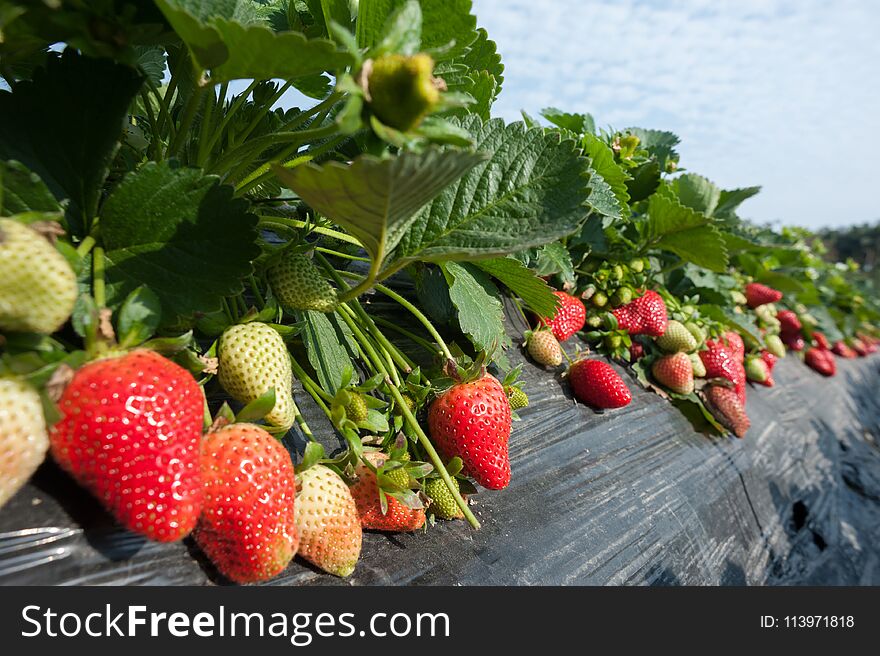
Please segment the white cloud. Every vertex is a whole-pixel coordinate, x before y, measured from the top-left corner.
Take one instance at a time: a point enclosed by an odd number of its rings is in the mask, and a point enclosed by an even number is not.
[[[534,114],[547,105],[592,113],[599,124],[625,127],[632,124],[671,130],[682,136],[682,164],[728,187],[763,184],[763,192],[743,208],[752,219],[819,226],[873,220],[880,215],[870,191],[877,186],[868,160],[880,133],[880,57],[880,3],[843,0],[831,3],[814,0],[687,0],[675,2],[636,0],[552,0],[474,0],[477,18],[497,43],[506,67],[504,89],[493,111],[509,120],[518,120],[520,108]]]

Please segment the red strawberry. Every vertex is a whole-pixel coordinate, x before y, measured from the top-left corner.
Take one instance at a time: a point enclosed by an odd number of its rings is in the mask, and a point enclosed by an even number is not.
[[[571,365],[568,374],[571,386],[576,397],[585,403],[595,408],[606,409],[620,408],[629,404],[632,399],[631,393],[623,380],[610,365],[599,360],[588,359],[578,361]]]
[[[854,338],[852,341],[854,351],[856,352],[859,357],[866,357],[869,353],[868,348],[865,342],[858,338]]]
[[[766,364],[771,373],[778,360],[778,357],[769,351],[765,349],[762,350],[760,355],[762,359]]]
[[[749,307],[754,308],[769,303],[775,303],[782,299],[783,295],[780,291],[759,283],[750,283],[746,285],[745,294]]]
[[[843,358],[848,359],[856,358],[857,356],[856,352],[851,348],[842,340],[836,342],[833,346],[831,350],[837,355]]]
[[[689,356],[685,353],[680,352],[674,354],[661,357],[655,361],[652,367],[652,374],[657,381],[674,392],[686,395],[694,391],[694,376],[693,367]]]
[[[822,332],[818,331],[813,331],[813,341],[816,347],[823,350],[830,350],[830,345],[826,337]]]
[[[738,361],[743,362],[745,353],[745,347],[742,337],[736,332],[728,330],[721,336],[726,342],[731,353]]]
[[[375,472],[362,462],[359,462],[356,471],[357,481],[349,488],[355,501],[362,528],[385,531],[400,532],[414,531],[424,526],[426,519],[424,508],[411,509],[389,494],[386,494],[387,512],[383,515],[379,494],[379,486]],[[381,467],[389,457],[385,454],[378,452],[367,452],[362,456],[377,468]]]
[[[781,336],[786,346],[793,351],[803,351],[806,345],[805,341],[800,334],[782,333]]]
[[[668,324],[667,310],[663,299],[654,291],[648,290],[640,297],[612,311],[620,327],[631,335],[645,334],[656,337],[662,336],[665,332]]]
[[[586,308],[581,300],[563,291],[553,291],[554,295],[559,299],[560,304],[552,319],[542,317],[541,322],[549,327],[556,339],[561,342],[566,340],[583,328],[586,320]]]
[[[54,427],[50,437],[52,454],[58,464],[100,500],[119,522],[129,529],[156,541],[169,542],[184,538],[196,524],[202,500],[202,490],[199,463],[199,443],[203,418],[203,397],[200,387],[186,370],[152,351],[136,350],[122,356],[95,361],[80,368],[61,396],[59,404],[63,417]]]
[[[709,385],[704,391],[709,408],[718,420],[739,438],[743,438],[750,426],[750,421],[743,406],[734,390],[720,385]]]
[[[632,341],[629,349],[630,353],[630,361],[635,362],[644,357],[645,353],[644,347],[641,343],[636,341]]]
[[[782,310],[778,312],[777,317],[780,323],[780,328],[782,333],[799,334],[802,329],[802,325],[799,319],[795,313],[789,310]]]
[[[449,459],[456,456],[462,459],[466,472],[480,485],[489,489],[503,489],[509,484],[511,472],[508,451],[508,442],[511,430],[511,410],[502,386],[492,375],[484,374],[479,380],[456,384],[436,398],[429,407],[428,420],[429,430],[439,449]]]
[[[824,376],[829,377],[835,375],[836,371],[836,363],[831,352],[827,350],[816,348],[810,348],[805,354],[805,361],[807,365]]]
[[[294,522],[295,474],[289,453],[279,441],[259,426],[244,423],[230,425],[204,436],[201,447],[201,467],[204,495],[202,513],[193,534],[198,545],[225,576],[235,582],[242,583],[268,580],[285,569],[298,550],[299,536]]]
[[[707,349],[699,352],[700,357],[706,368],[705,378],[723,378],[733,383],[738,397],[743,406],[746,402],[745,395],[745,385],[746,377],[743,364],[731,353],[730,349],[719,341],[706,340]]]

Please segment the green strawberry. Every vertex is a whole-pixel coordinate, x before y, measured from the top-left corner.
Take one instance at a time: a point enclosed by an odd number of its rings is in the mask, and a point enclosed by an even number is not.
[[[440,97],[440,88],[433,75],[434,61],[429,55],[422,53],[410,56],[391,54],[382,56],[374,60],[368,78],[368,97],[371,109],[384,124],[403,132],[410,131],[419,125],[424,117],[434,108]]]
[[[655,340],[662,350],[668,353],[685,352],[694,351],[697,347],[697,341],[687,327],[678,321],[674,320],[669,320],[666,331]]]
[[[705,331],[696,323],[692,321],[688,321],[685,325],[687,329],[695,339],[698,347],[704,343],[706,336]]]
[[[322,312],[333,312],[337,305],[337,292],[327,279],[323,277],[310,258],[301,253],[285,254],[278,264],[268,270],[267,277],[274,295],[285,308],[297,310],[310,310]]]
[[[405,467],[405,466],[383,471],[384,475],[398,488],[406,489],[409,488],[410,482],[410,476]],[[411,461],[408,452],[398,459],[403,462]]]
[[[442,519],[458,519],[463,518],[463,514],[445,483],[441,478],[430,478],[425,481],[423,488],[423,492],[431,501],[429,508],[436,516]],[[458,481],[452,477],[453,486],[457,491],[459,488]]]
[[[0,378],[0,508],[4,505],[27,481],[44,459],[49,443],[42,405],[38,393],[30,386],[15,378]]]
[[[346,408],[346,414],[347,418],[356,423],[367,421],[369,409],[367,403],[362,394],[352,391],[348,391],[350,400]]]
[[[785,347],[779,335],[771,334],[764,337],[765,344],[768,351],[777,357],[785,357],[786,351]]]
[[[43,237],[29,227],[11,219],[3,218],[0,222],[0,330],[9,331],[34,332],[49,334],[59,329],[71,315],[78,294],[75,274],[66,259]]]
[[[257,322],[229,326],[220,338],[218,349],[219,367],[219,379],[222,386],[235,400],[245,404],[252,402],[264,394],[271,388],[275,388],[276,404],[264,419],[273,426],[287,428],[293,424],[296,412],[292,392],[292,369],[286,345],[277,331],[265,324]]]
[[[706,368],[703,362],[698,353],[689,353],[688,356],[691,361],[693,369],[693,373],[694,377],[704,377],[706,374]]]
[[[507,387],[506,391],[511,409],[516,410],[529,406],[529,398],[522,388],[513,385]]]

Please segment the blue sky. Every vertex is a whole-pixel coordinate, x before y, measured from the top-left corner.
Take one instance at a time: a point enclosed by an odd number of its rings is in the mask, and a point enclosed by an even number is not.
[[[598,125],[622,128],[633,125],[670,130],[681,136],[681,164],[727,188],[761,184],[763,192],[743,206],[742,214],[754,220],[819,227],[877,220],[880,214],[874,191],[878,188],[876,168],[871,164],[880,131],[880,1],[757,0],[474,0],[474,12],[498,47],[505,65],[504,87],[493,112],[508,120],[519,120],[521,108],[534,115],[546,106],[593,114]]]

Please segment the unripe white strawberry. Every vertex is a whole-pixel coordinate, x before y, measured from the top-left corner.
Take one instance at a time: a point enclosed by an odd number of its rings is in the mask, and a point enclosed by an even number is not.
[[[300,536],[298,554],[318,567],[334,575],[345,577],[352,573],[359,558],[362,544],[362,528],[356,505],[349,488],[341,477],[329,468],[322,465],[315,465],[297,474],[297,494],[294,506],[294,521]]]
[[[563,357],[560,345],[553,333],[547,330],[538,330],[531,333],[528,338],[527,348],[530,356],[539,364],[546,366],[558,366],[561,364]]]
[[[275,388],[276,404],[264,419],[271,425],[284,428],[290,427],[294,422],[296,413],[292,392],[292,370],[289,353],[281,336],[271,327],[258,321],[228,327],[221,337],[218,347],[218,374],[221,385],[236,400],[245,404],[252,402],[264,394],[271,388]]]
[[[41,402],[38,393],[26,383],[14,378],[0,378],[0,508],[6,503],[27,481],[44,459],[49,445],[47,430]]]
[[[0,330],[44,333],[49,334],[59,329],[71,315],[77,296],[77,287],[75,274],[66,259],[43,237],[27,226],[11,219],[3,218],[0,222]]]

